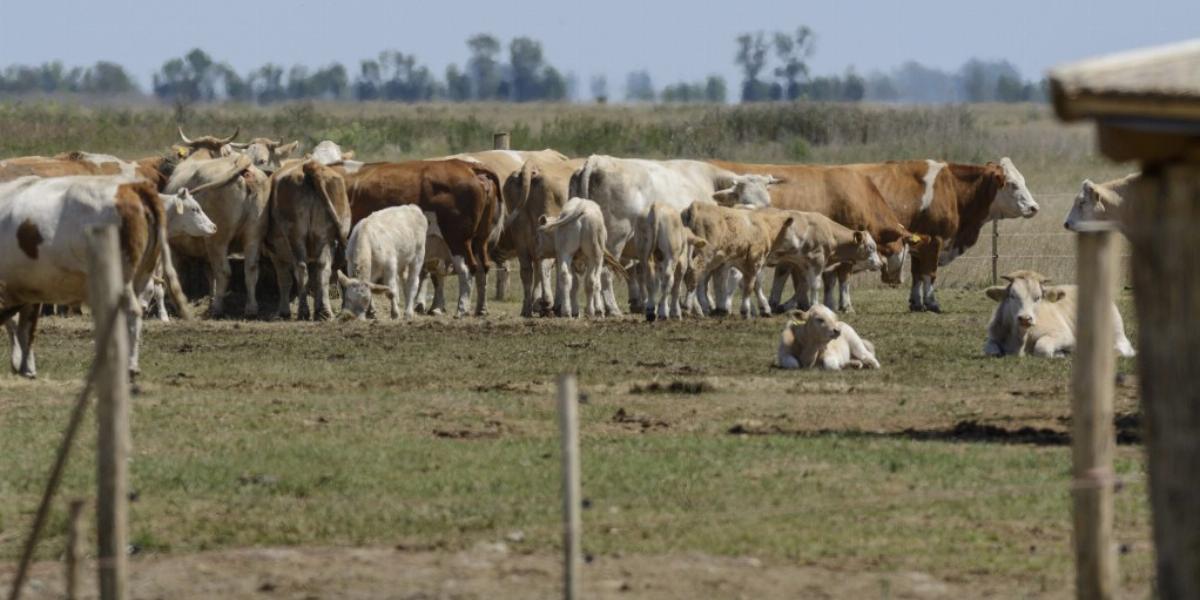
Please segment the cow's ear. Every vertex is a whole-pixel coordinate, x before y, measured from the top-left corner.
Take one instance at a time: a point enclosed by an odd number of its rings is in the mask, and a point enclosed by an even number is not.
[[[284,157],[290,156],[299,146],[299,140],[290,143],[276,148],[276,152],[277,156]]]
[[[349,286],[352,280],[343,272],[339,269],[337,272],[337,276],[338,282],[340,286],[345,287]]]
[[[1003,301],[1007,293],[1007,287],[1003,286],[991,286],[986,289],[985,293],[987,297],[997,302]]]
[[[694,249],[700,249],[704,248],[707,244],[707,240],[705,238],[698,236],[693,233],[690,237],[690,241]]]
[[[1089,179],[1085,179],[1082,184],[1082,191],[1085,197],[1089,199],[1094,199],[1096,195],[1096,190],[1095,183]]]
[[[341,155],[342,160],[350,160],[354,158],[355,154],[354,149],[349,151],[343,151]]]
[[[803,310],[799,309],[794,309],[788,313],[789,317],[792,323],[797,324],[803,324],[807,320],[809,315],[808,311]]]
[[[854,240],[857,245],[864,245],[866,238],[863,231],[854,231],[853,236]]]
[[[379,294],[384,294],[389,300],[394,298],[394,293],[390,287],[384,285],[372,283],[369,286],[372,292]]]
[[[1065,297],[1066,293],[1063,289],[1056,287],[1053,287],[1044,289],[1043,299],[1052,302],[1057,302]]]
[[[177,201],[173,203],[174,207],[173,208],[174,212],[178,215],[184,214],[184,199],[187,198],[186,190],[181,190],[177,196]]]
[[[547,215],[543,214],[538,217],[538,224],[539,226],[543,226],[547,224],[548,223],[548,219]]]
[[[713,200],[724,206],[730,206],[734,204],[736,199],[735,189],[732,187],[727,189],[716,191],[712,196]]]

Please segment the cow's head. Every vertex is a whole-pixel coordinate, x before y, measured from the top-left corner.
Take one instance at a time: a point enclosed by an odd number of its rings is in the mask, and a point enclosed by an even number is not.
[[[281,141],[264,138],[256,138],[248,143],[230,143],[228,147],[249,157],[257,168],[269,173],[277,170],[283,161],[290,157],[300,144],[298,140],[284,145]]]
[[[346,320],[356,319],[365,321],[367,313],[372,305],[373,294],[383,294],[390,300],[394,298],[394,294],[391,289],[386,286],[350,277],[338,269],[337,275],[343,301],[341,319]]]
[[[1000,176],[999,187],[990,208],[988,220],[1016,218],[1031,218],[1039,211],[1039,206],[1028,189],[1023,175],[1018,171],[1010,158],[1004,156],[999,162]]]
[[[871,271],[881,270],[886,264],[880,254],[876,243],[868,231],[862,230],[853,232],[852,272]]]
[[[1107,191],[1102,189],[1089,179],[1084,179],[1079,194],[1075,197],[1070,210],[1064,222],[1064,227],[1069,230],[1076,231],[1079,224],[1083,222],[1109,220],[1108,209],[1112,202]]]
[[[323,140],[314,148],[310,157],[324,165],[329,165],[343,162],[343,161],[352,159],[355,155],[355,151],[345,151],[341,149],[339,145],[332,141],[328,140]]]
[[[230,151],[229,145],[241,131],[239,126],[233,134],[225,138],[221,138],[205,135],[193,139],[186,136],[181,127],[177,127],[182,144],[174,147],[180,159],[194,156],[201,158],[215,158],[228,155]]]
[[[834,339],[840,337],[839,319],[832,310],[820,304],[815,304],[810,310],[794,310],[789,313],[790,319],[789,326],[795,339],[805,346],[822,346]]]
[[[169,235],[182,235],[198,237],[207,237],[216,233],[217,227],[206,214],[187,188],[182,188],[175,194],[169,195],[159,194],[164,204]]]
[[[878,250],[884,264],[880,270],[882,283],[895,286],[903,283],[903,267],[910,252],[929,242],[931,237],[907,232],[902,230],[883,230],[882,239],[878,244]]]
[[[732,177],[732,185],[728,188],[716,191],[712,197],[717,203],[726,206],[737,206],[742,205],[755,208],[760,208],[770,206],[770,196],[767,187],[783,181],[770,175],[759,175],[751,174]]]
[[[993,286],[984,290],[987,296],[998,303],[994,320],[1015,324],[1022,335],[1036,324],[1036,310],[1039,302],[1056,302],[1062,299],[1065,294],[1061,289],[1046,286],[1050,279],[1034,271],[1018,270],[1003,276],[1005,280],[1009,282],[1007,286]]]

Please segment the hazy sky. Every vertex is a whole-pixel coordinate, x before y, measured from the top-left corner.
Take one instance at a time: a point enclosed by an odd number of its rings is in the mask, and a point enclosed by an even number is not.
[[[851,1],[739,0],[718,3],[644,0],[485,2],[465,0],[411,2],[375,0],[253,0],[239,3],[222,0],[0,0],[0,65],[60,60],[69,65],[89,65],[99,59],[123,63],[145,88],[163,61],[198,46],[243,72],[267,62],[316,66],[338,61],[356,75],[359,61],[387,48],[415,54],[440,77],[449,63],[463,64],[468,55],[464,40],[475,32],[490,32],[504,41],[525,34],[541,41],[548,60],[564,72],[575,72],[586,95],[591,75],[606,74],[613,95],[622,88],[627,71],[649,69],[656,86],[718,74],[725,75],[733,92],[741,78],[734,64],[735,37],[743,31],[793,30],[803,23],[817,32],[817,52],[811,62],[814,73],[839,73],[852,64],[860,73],[889,68],[909,59],[950,70],[970,57],[1010,59],[1028,78],[1038,78],[1051,65],[1107,52],[1186,39],[1200,33],[1200,4],[1195,0],[1005,0],[997,2],[962,0]]]

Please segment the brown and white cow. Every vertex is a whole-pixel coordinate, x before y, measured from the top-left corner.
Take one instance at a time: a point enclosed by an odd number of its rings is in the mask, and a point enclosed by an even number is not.
[[[500,181],[495,173],[480,163],[454,159],[389,163],[369,163],[345,175],[353,224],[382,208],[416,203],[422,210],[434,213],[441,233],[452,254],[454,270],[459,279],[458,317],[467,314],[471,287],[470,275],[474,275],[477,291],[475,314],[486,314],[486,276],[489,257],[489,245],[499,239],[504,221],[497,216],[503,203]]]
[[[286,165],[272,175],[267,240],[279,287],[280,301],[277,313],[281,317],[290,319],[290,297],[293,275],[298,284],[298,316],[302,321],[310,318],[308,296],[312,295],[314,306],[311,315],[315,320],[329,320],[333,314],[329,299],[329,284],[336,253],[340,247],[344,253],[350,230],[350,211],[345,180],[340,172],[315,160],[308,160]]]
[[[252,165],[248,156],[234,155],[213,159],[188,158],[176,166],[165,188],[165,193],[173,193],[183,188],[197,190],[194,195],[204,211],[217,226],[217,234],[208,237],[176,236],[171,239],[172,247],[179,255],[206,258],[214,281],[210,314],[222,317],[231,271],[228,254],[240,252],[244,259],[244,274],[247,297],[244,315],[250,318],[256,317],[259,309],[255,291],[259,274],[258,263],[267,226],[270,186],[268,176]]]
[[[149,158],[136,161],[127,161],[114,156],[77,151],[55,155],[51,157],[33,156],[16,158],[0,161],[0,182],[8,181],[25,176],[53,177],[91,175],[121,176],[133,180],[143,179],[150,182],[158,189],[163,189],[167,177],[162,173],[166,168],[161,157]]]
[[[159,193],[148,181],[129,181],[121,177],[92,176],[50,178],[26,177],[0,184],[0,280],[5,284],[3,304],[0,308],[0,323],[19,315],[20,325],[10,329],[13,339],[12,369],[28,378],[37,375],[32,347],[40,303],[70,304],[87,301],[88,251],[85,233],[91,226],[112,225],[119,228],[122,267],[127,286],[126,307],[129,312],[130,370],[137,373],[143,312],[137,299],[151,281],[156,264],[162,260],[169,288],[185,319],[188,315],[187,305],[171,263],[167,235],[167,219]]]

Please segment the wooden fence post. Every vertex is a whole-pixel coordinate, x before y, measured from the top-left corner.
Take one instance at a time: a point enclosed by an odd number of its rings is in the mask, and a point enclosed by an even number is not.
[[[509,281],[509,272],[506,262],[497,262],[495,269],[496,273],[495,278],[495,301],[506,301]],[[509,132],[495,132],[493,135],[493,149],[498,150],[510,150],[511,137]]]
[[[82,575],[84,546],[83,531],[83,518],[85,502],[77,499],[70,502],[66,550],[65,555],[65,599],[70,600],[77,600],[81,597],[80,590]]]
[[[128,562],[127,557],[127,457],[129,442],[128,411],[129,396],[127,315],[119,309],[108,344],[106,362],[98,368],[97,510],[99,590],[101,600],[123,600],[126,596]],[[97,343],[106,343],[101,337],[102,319],[126,302],[116,226],[104,226],[90,229],[87,234],[89,249],[89,301],[94,317]]]
[[[999,242],[999,233],[998,224],[999,220],[992,220],[991,255],[991,285],[998,285],[998,266],[999,250],[998,246]]]
[[[1115,374],[1114,326],[1112,308],[1118,273],[1114,235],[1106,228],[1086,228],[1078,235],[1077,260],[1078,294],[1077,345],[1072,368],[1072,403],[1073,513],[1076,562],[1076,596],[1081,599],[1104,600],[1113,598],[1116,590],[1117,559],[1113,539],[1113,500],[1115,476],[1112,466],[1115,440],[1113,425],[1113,390]]]
[[[559,374],[557,384],[561,439],[563,496],[563,512],[564,580],[563,597],[567,600],[578,599],[581,565],[581,477],[580,470],[577,383],[574,374]]]

